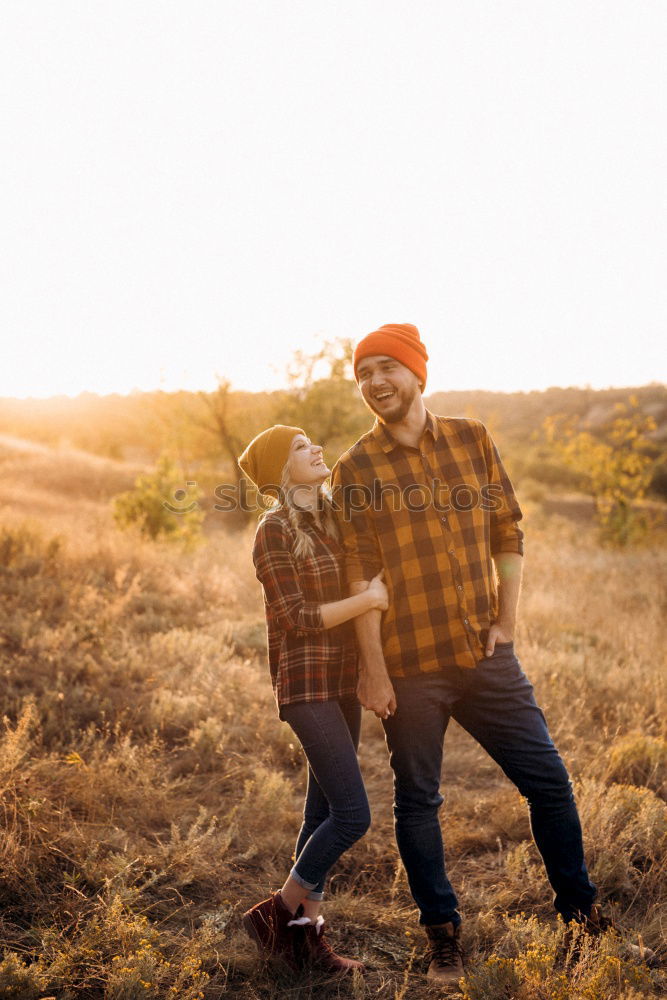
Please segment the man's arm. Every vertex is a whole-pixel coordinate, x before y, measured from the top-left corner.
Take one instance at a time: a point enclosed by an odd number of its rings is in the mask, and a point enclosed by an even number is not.
[[[481,422],[478,426],[481,434],[481,441],[485,457],[488,485],[494,488],[494,504],[490,512],[490,536],[491,552],[494,559],[501,553],[514,553],[523,554],[523,533],[517,524],[523,516],[511,482],[503,464],[497,448],[485,426]]]
[[[523,556],[513,552],[497,552],[493,557],[497,569],[499,585],[499,613],[496,622],[491,625],[487,641],[486,656],[492,656],[496,641],[509,642],[513,640],[516,622],[518,601],[520,592],[523,566]]]
[[[496,641],[508,642],[513,640],[514,635],[523,564],[523,533],[517,524],[522,518],[522,512],[497,448],[485,426],[480,423],[479,428],[486,462],[488,483],[500,491],[494,494],[499,504],[490,511],[490,533],[491,553],[496,567],[499,584],[499,611],[497,619],[490,627],[485,652],[487,656],[492,656]]]
[[[339,521],[345,555],[346,575],[351,596],[358,595],[368,588],[370,578],[382,568],[382,559],[366,498],[357,492],[362,488],[354,469],[342,458],[333,467],[331,481],[340,514]],[[381,640],[381,612],[375,609],[355,618],[354,623],[360,655],[359,677],[357,696],[362,705],[380,718],[385,718],[396,710],[396,698],[386,669]]]
[[[396,700],[394,691],[386,669],[381,640],[381,611],[372,610],[354,619],[354,624],[360,653],[359,678],[357,689],[357,696],[360,702],[365,708],[374,712],[378,718],[386,718],[396,712]],[[350,594],[355,595],[366,590],[370,584],[366,581],[358,581],[350,584]]]

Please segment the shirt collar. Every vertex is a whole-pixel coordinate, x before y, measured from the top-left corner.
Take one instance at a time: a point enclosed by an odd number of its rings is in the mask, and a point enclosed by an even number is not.
[[[393,437],[385,424],[376,419],[372,432],[379,444],[386,453],[391,452],[395,447],[400,447],[400,443]],[[422,437],[429,432],[435,443],[440,435],[440,429],[437,421],[433,414],[427,409],[426,412],[426,421]]]

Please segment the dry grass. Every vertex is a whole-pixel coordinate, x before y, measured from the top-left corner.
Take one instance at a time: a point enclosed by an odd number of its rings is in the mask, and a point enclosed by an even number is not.
[[[366,717],[361,757],[374,815],[373,829],[337,866],[326,907],[334,942],[369,963],[368,977],[332,985],[261,966],[239,926],[241,910],[280,884],[290,862],[302,802],[304,766],[290,730],[277,720],[265,663],[261,601],[249,559],[250,537],[215,534],[192,556],[117,533],[101,501],[92,519],[81,496],[53,515],[28,482],[24,487],[32,523],[5,508],[0,539],[2,713],[0,883],[0,996],[34,1000],[48,995],[63,1000],[164,998],[383,997],[408,1000],[439,995],[423,978],[423,942],[393,839],[390,776],[379,722]],[[584,526],[536,518],[529,524],[521,630],[516,644],[575,780],[592,872],[605,902],[612,906],[622,933],[567,966],[560,956],[562,930],[553,917],[550,891],[529,835],[525,804],[483,752],[454,724],[448,736],[443,781],[447,801],[442,812],[453,879],[460,893],[470,965],[461,995],[470,1000],[602,1000],[666,995],[665,976],[632,959],[627,945],[638,937],[664,955],[667,839],[667,717],[664,682],[665,550],[602,551]]]

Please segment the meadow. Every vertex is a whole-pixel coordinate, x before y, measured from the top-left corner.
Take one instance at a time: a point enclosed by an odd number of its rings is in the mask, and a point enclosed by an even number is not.
[[[179,1000],[364,997],[411,1000],[443,995],[424,979],[424,944],[393,837],[391,780],[380,722],[366,714],[360,756],[374,814],[366,837],[342,858],[331,879],[325,911],[333,944],[367,962],[367,976],[331,983],[262,964],[239,924],[242,911],[283,883],[300,819],[305,773],[302,755],[288,727],[278,720],[268,677],[261,596],[250,559],[253,525],[235,532],[208,523],[204,543],[192,552],[117,529],[108,498],[123,487],[129,471],[120,463],[47,448],[31,452],[15,442],[0,451],[0,803],[0,997],[24,1000]],[[526,503],[525,575],[516,647],[573,778],[591,873],[619,929],[568,963],[523,800],[476,744],[453,723],[447,736],[441,813],[450,873],[462,903],[468,971],[457,996],[470,1000],[636,1000],[667,995],[664,968],[649,969],[628,946],[646,944],[664,961],[667,918],[667,702],[665,691],[667,544],[656,535],[639,548],[600,548],[592,523],[549,513],[536,501]]]

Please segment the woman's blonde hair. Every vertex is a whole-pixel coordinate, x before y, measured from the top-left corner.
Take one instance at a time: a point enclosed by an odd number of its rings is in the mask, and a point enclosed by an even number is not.
[[[304,530],[304,512],[295,505],[293,496],[294,490],[294,485],[291,480],[288,460],[283,467],[281,482],[281,497],[270,510],[274,510],[279,506],[284,506],[288,514],[288,519],[295,536],[295,541],[293,553],[296,559],[306,558],[314,554],[314,544],[312,536]],[[318,505],[319,519],[322,530],[328,535],[337,540],[341,539],[330,493],[322,484],[318,491]]]

